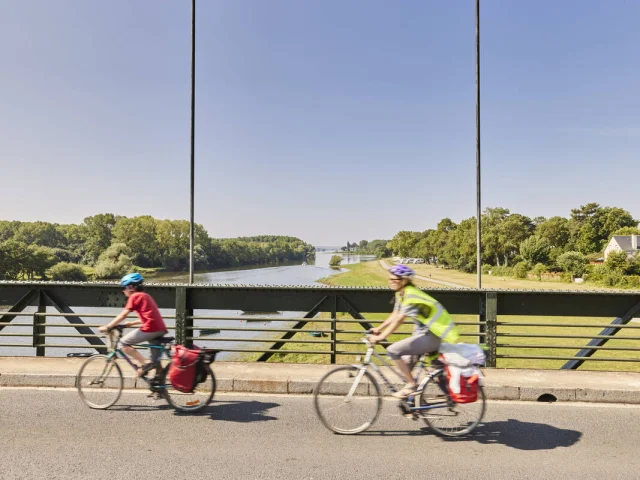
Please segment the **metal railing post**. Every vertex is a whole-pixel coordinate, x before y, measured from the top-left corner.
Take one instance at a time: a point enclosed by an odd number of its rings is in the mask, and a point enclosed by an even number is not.
[[[497,292],[486,292],[485,303],[485,316],[486,322],[485,337],[485,341],[488,348],[487,357],[487,367],[496,367],[497,337]]]
[[[336,361],[336,354],[337,346],[336,348],[337,332],[337,297],[335,294],[332,298],[332,303],[331,320],[332,318],[331,327],[331,348],[330,363],[335,365]]]
[[[36,356],[45,356],[45,347],[40,345],[45,344],[45,337],[43,337],[46,321],[46,317],[40,314],[46,313],[46,300],[43,291],[38,289],[38,301],[37,310],[33,317],[33,345],[36,349]]]
[[[185,286],[176,287],[175,304],[175,338],[177,344],[186,345],[187,329],[186,331],[187,299],[187,290]],[[193,323],[192,319],[190,323]]]

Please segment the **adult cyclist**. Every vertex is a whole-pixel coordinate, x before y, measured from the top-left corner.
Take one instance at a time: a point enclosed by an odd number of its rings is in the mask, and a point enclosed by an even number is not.
[[[132,273],[124,276],[121,280],[120,284],[127,299],[127,303],[121,313],[108,324],[98,329],[102,332],[110,330],[119,324],[133,311],[137,314],[138,320],[126,322],[125,327],[141,326],[139,328],[126,334],[121,340],[124,352],[139,362],[138,375],[142,376],[154,368],[162,353],[161,349],[151,348],[151,360],[146,359],[132,347],[134,345],[146,342],[157,344],[154,340],[163,336],[168,332],[156,303],[152,297],[144,291],[142,284],[144,279],[140,273]]]
[[[384,340],[395,331],[407,320],[411,320],[414,325],[413,334],[409,337],[391,344],[387,349],[387,354],[395,363],[406,381],[406,386],[392,395],[398,398],[405,398],[416,393],[417,386],[411,374],[411,367],[414,357],[424,354],[436,352],[442,342],[455,343],[459,341],[459,333],[450,315],[442,305],[432,297],[414,286],[412,282],[415,272],[410,268],[404,265],[397,265],[389,268],[389,280],[390,286],[395,292],[395,305],[392,313],[380,326],[373,329],[373,336],[369,337],[369,341],[374,344]]]

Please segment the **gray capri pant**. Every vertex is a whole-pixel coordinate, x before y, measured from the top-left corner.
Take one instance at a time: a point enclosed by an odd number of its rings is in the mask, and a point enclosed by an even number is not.
[[[154,341],[154,339],[159,338],[165,335],[165,332],[142,332],[139,328],[128,333],[121,338],[121,343],[126,346],[131,346],[147,342],[153,345],[161,345],[160,342]],[[156,348],[151,348],[151,360],[156,363],[160,358],[162,354],[162,349]]]
[[[430,332],[423,334],[417,334],[394,343],[387,348],[387,355],[393,360],[397,360],[406,356],[412,357],[437,351],[441,343],[441,339]]]

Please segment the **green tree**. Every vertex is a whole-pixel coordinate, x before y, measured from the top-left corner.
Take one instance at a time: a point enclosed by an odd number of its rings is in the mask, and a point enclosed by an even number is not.
[[[112,241],[112,230],[115,225],[117,220],[115,215],[109,213],[107,214],[100,214],[84,218],[83,223],[85,239],[85,249],[88,262],[93,263],[99,258],[100,254],[106,250],[110,245]]]
[[[22,274],[29,279],[33,279],[37,276],[45,280],[47,280],[46,271],[56,263],[55,251],[51,248],[37,245],[28,245],[26,253],[22,258]]]
[[[17,279],[23,270],[23,266],[25,259],[28,246],[13,239],[0,243],[0,279],[5,280],[13,280]]]
[[[569,242],[570,238],[569,221],[565,218],[557,216],[554,216],[543,222],[537,226],[535,231],[538,236],[545,239],[552,248],[558,248],[562,251]]]
[[[21,224],[15,233],[14,238],[17,241],[30,245],[37,245],[51,247],[66,247],[66,240],[63,235],[59,232],[53,224],[39,221],[37,222],[26,222]]]
[[[333,255],[330,260],[329,262],[329,266],[334,267],[339,267],[342,261],[342,257],[339,255]]]
[[[47,275],[51,280],[58,281],[87,281],[87,276],[81,266],[76,264],[64,262],[60,262],[53,266],[47,271]]]
[[[566,272],[570,274],[575,277],[581,277],[584,272],[586,264],[586,260],[583,254],[579,252],[574,251],[570,251],[564,253],[558,257],[557,264]]]
[[[405,257],[411,255],[412,251],[418,242],[420,235],[418,232],[400,231],[395,235],[389,243],[389,245],[393,252],[400,256]]]
[[[627,268],[629,264],[627,254],[623,251],[613,251],[608,254],[605,264],[608,270],[614,273],[624,273]]]
[[[134,263],[143,267],[153,267],[159,265],[160,251],[160,247],[156,235],[156,220],[150,216],[140,216],[131,218],[122,217],[117,220],[112,230],[113,239],[113,243],[123,243],[130,249]]]
[[[106,249],[100,256],[95,266],[95,276],[100,279],[105,278],[117,278],[122,276],[131,270],[133,266],[129,248],[125,244],[119,243],[115,243]]]
[[[531,265],[538,263],[547,263],[550,249],[550,245],[546,239],[533,234],[532,236],[522,241],[520,245],[520,254],[524,260],[525,260]]]
[[[532,222],[528,217],[518,214],[510,214],[499,227],[499,238],[502,246],[505,263],[508,267],[509,260],[515,257],[519,251],[520,244],[533,233],[534,227]]]
[[[640,235],[640,228],[631,226],[632,227],[623,227],[613,232],[609,238],[609,240],[612,236],[625,235]]]

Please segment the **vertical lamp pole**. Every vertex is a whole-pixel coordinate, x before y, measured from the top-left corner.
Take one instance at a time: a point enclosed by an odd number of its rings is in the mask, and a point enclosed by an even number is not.
[[[194,171],[195,157],[194,153],[195,125],[195,17],[196,0],[192,0],[191,44],[191,120],[190,143],[190,248],[189,271],[189,283],[193,285],[194,279],[194,246],[195,242],[194,233]]]
[[[477,191],[477,289],[481,288],[481,273],[482,268],[481,247],[481,159],[480,115],[480,20],[479,16],[480,6],[480,0],[476,0],[476,13],[475,17],[476,25],[476,179],[477,183],[476,187]]]

